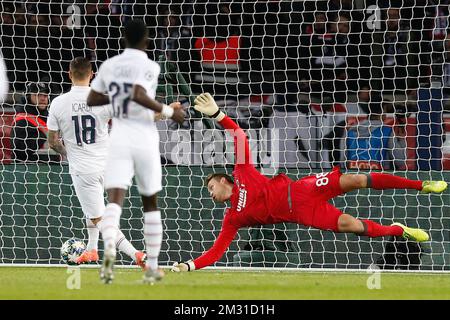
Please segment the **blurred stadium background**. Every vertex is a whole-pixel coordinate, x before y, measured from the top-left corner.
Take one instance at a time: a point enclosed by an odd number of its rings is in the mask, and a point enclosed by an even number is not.
[[[347,170],[387,170],[410,178],[450,180],[450,64],[449,5],[447,0],[403,0],[255,1],[177,1],[51,1],[2,1],[0,5],[0,47],[7,67],[10,84],[8,97],[0,107],[0,264],[62,265],[59,252],[60,245],[70,237],[86,238],[83,216],[72,187],[66,163],[44,147],[37,151],[38,161],[15,160],[10,136],[15,116],[24,108],[29,83],[43,83],[48,86],[50,100],[71,87],[67,72],[70,61],[77,56],[89,56],[96,70],[104,60],[119,53],[123,47],[120,41],[121,27],[127,19],[139,17],[146,21],[150,31],[149,57],[162,65],[158,98],[166,103],[178,100],[188,107],[197,93],[210,91],[227,113],[249,132],[258,167],[266,174],[285,172],[294,178],[329,169],[338,163]],[[420,195],[415,192],[362,190],[334,200],[338,207],[361,218],[378,219],[386,224],[394,220],[431,231],[431,241],[418,248],[413,263],[408,247],[394,246],[400,258],[388,264],[379,260],[393,239],[370,240],[350,235],[337,235],[287,224],[242,230],[237,240],[216,266],[229,267],[365,269],[373,264],[386,268],[434,271],[450,271],[450,198],[448,192],[443,195]],[[231,172],[233,160],[231,140],[206,119],[202,119],[190,109],[188,118],[182,126],[166,121],[158,123],[164,175],[160,203],[164,218],[164,241],[160,260],[163,265],[196,257],[211,246],[219,231],[224,207],[214,205],[203,188],[203,177],[214,170]],[[348,132],[359,126],[369,127],[368,118],[390,128],[394,144],[380,151],[389,155],[379,162],[350,159],[346,141]],[[137,248],[143,248],[142,219],[137,191],[133,186],[123,213],[122,230]],[[119,263],[129,266],[132,262],[121,256]]]

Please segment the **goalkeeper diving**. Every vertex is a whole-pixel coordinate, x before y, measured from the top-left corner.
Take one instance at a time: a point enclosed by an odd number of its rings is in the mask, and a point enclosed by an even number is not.
[[[331,171],[313,175],[294,181],[282,173],[270,179],[257,171],[252,161],[248,140],[243,130],[219,109],[210,93],[202,93],[195,100],[194,109],[214,119],[234,136],[235,167],[232,176],[221,173],[210,174],[205,181],[209,194],[215,202],[223,203],[229,201],[231,205],[225,212],[220,233],[213,246],[199,257],[192,261],[174,263],[171,271],[178,272],[191,271],[209,266],[220,259],[232,241],[240,228],[253,226],[286,222],[299,224],[309,227],[341,233],[353,233],[357,235],[369,237],[400,236],[406,239],[418,242],[429,241],[429,235],[423,229],[411,228],[399,223],[388,225],[381,225],[371,220],[358,219],[338,209],[328,202],[331,199],[357,189],[370,188],[378,190],[393,189],[413,189],[426,193],[441,193],[448,187],[445,181],[418,181],[383,173],[353,174],[342,174],[339,167],[334,167]]]

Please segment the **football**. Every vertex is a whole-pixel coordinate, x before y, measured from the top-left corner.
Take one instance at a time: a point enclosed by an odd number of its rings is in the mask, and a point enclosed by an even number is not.
[[[76,264],[76,259],[86,250],[86,246],[83,241],[80,240],[75,238],[71,238],[64,243],[61,248],[61,257],[64,262],[70,265],[72,265]]]

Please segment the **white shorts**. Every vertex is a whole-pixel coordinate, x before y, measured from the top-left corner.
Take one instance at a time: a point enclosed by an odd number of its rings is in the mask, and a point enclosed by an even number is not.
[[[94,174],[84,175],[71,174],[73,184],[83,212],[86,218],[90,219],[94,219],[98,218],[102,216],[105,210],[104,186],[104,182],[103,173],[98,173]]]
[[[129,145],[117,144],[111,139],[111,143],[109,149],[108,157],[105,174],[105,186],[106,190],[115,188],[127,190],[132,186],[132,179],[135,176],[139,193],[144,196],[150,196],[155,194],[162,190],[162,172],[159,148],[159,138],[148,140],[144,143],[129,143]]]

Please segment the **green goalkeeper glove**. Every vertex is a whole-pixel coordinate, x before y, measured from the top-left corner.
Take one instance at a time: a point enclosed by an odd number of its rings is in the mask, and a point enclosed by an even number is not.
[[[195,270],[195,264],[191,261],[187,261],[189,262],[175,262],[172,267],[171,270],[173,272],[186,272]]]
[[[220,110],[212,96],[208,93],[202,93],[193,101],[195,102],[194,109],[215,119],[220,122],[225,116],[225,114],[221,111]]]

